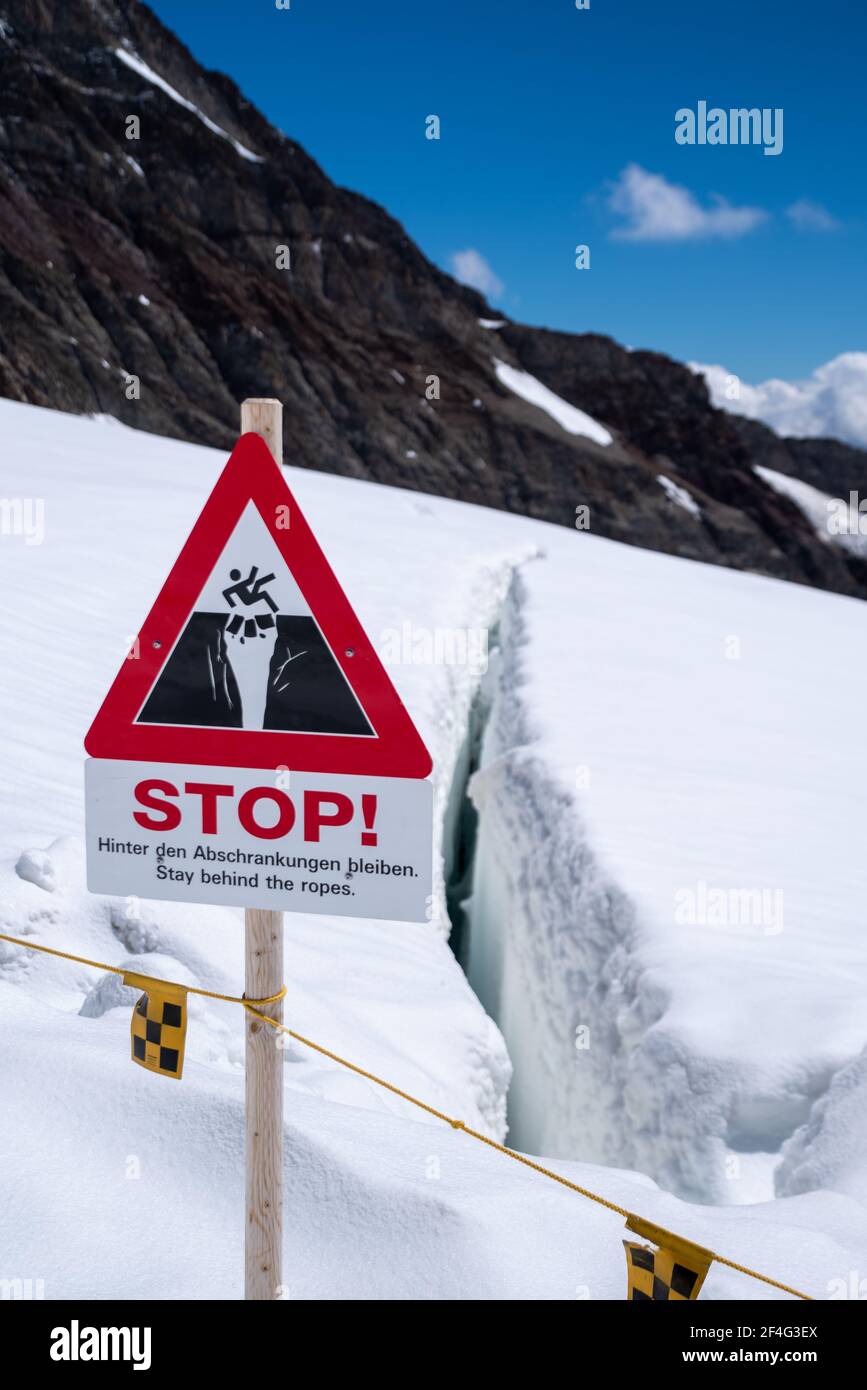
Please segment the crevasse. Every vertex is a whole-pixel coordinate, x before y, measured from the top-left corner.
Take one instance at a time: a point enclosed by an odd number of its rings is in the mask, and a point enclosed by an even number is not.
[[[490,662],[473,701],[463,750],[457,761],[445,825],[445,874],[453,948],[477,997],[505,1036],[514,1072],[508,1095],[508,1143],[524,1151],[638,1169],[682,1196],[701,1201],[732,1201],[732,1185],[726,1181],[732,1148],[760,1148],[766,1136],[743,1132],[734,1146],[730,1137],[749,1108],[749,1097],[738,1097],[739,1079],[728,1064],[689,1051],[666,1024],[667,992],[639,953],[641,934],[634,903],[599,863],[583,823],[574,772],[551,765],[535,738],[531,716],[522,700],[525,578],[516,566],[492,634]],[[803,1116],[780,1118],[777,1145]]]

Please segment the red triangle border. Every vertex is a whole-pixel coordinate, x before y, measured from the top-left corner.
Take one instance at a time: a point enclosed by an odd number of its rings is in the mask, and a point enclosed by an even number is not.
[[[433,769],[430,755],[262,437],[250,432],[239,439],[139,633],[138,657],[125,660],[85,738],[86,751],[96,758],[235,767],[425,779]],[[376,737],[135,724],[136,719],[248,502],[253,501],[375,731]],[[278,508],[290,507],[288,530],[275,527]]]

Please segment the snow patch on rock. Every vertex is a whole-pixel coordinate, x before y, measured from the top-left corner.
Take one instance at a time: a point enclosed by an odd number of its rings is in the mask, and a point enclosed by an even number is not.
[[[760,465],[754,465],[754,472],[776,492],[787,497],[795,503],[810,523],[818,537],[825,542],[835,544],[858,555],[867,555],[867,517],[848,499],[837,499],[801,480]]]
[[[585,412],[565,401],[530,374],[495,358],[494,363],[497,378],[506,387],[524,400],[544,411],[569,434],[585,436],[601,446],[609,446],[613,441],[613,437],[607,429]]]
[[[257,155],[231,136],[196,106],[173,87],[134,53],[124,48],[115,48],[114,53],[124,64],[162,91],[178,104],[195,115],[209,130],[230,143],[239,155],[250,162],[265,163],[264,157]]]
[[[687,489],[675,483],[664,475],[657,475],[657,481],[663,489],[671,502],[689,513],[696,518],[701,518],[701,509]]]

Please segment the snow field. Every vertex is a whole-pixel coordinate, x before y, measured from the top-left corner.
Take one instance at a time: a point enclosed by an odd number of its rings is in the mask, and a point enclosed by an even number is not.
[[[288,1024],[498,1139],[505,1133],[507,1090],[512,1144],[552,1155],[563,1172],[684,1235],[817,1294],[867,1261],[867,1223],[855,1149],[841,1138],[850,1090],[831,1083],[865,1046],[864,868],[856,833],[865,754],[839,731],[858,726],[866,609],[854,601],[632,549],[539,523],[364,483],[288,470],[292,488],[373,640],[409,622],[416,635],[483,627],[499,634],[487,675],[482,759],[469,788],[480,813],[470,908],[470,981],[508,1039],[481,1007],[446,944],[443,857],[453,856],[479,671],[453,661],[395,660],[389,670],[436,760],[438,902],[426,927],[292,915],[286,922]],[[242,986],[242,935],[238,911],[96,898],[83,888],[82,736],[219,470],[221,453],[1,401],[4,492],[45,501],[45,543],[0,537],[8,612],[4,629],[0,930],[112,963],[230,993]],[[235,1297],[241,1292],[243,1023],[238,1007],[192,1000],[185,1077],[178,1087],[143,1073],[129,1062],[129,992],[98,973],[0,944],[0,1018],[7,1064],[0,1072],[0,1158],[10,1180],[0,1225],[4,1269],[47,1280],[49,1295]],[[294,1043],[286,1051],[288,1297],[623,1297],[625,1270],[619,1221],[487,1150]],[[752,921],[701,921],[708,890],[780,889],[783,909]],[[774,1297],[773,1291],[714,1266],[702,1297]],[[770,1202],[771,1172],[787,1139],[780,1189],[800,1193]],[[846,683],[828,678],[848,652]]]

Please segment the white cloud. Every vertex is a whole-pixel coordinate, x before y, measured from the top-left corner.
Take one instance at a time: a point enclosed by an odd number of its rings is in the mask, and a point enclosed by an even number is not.
[[[633,241],[678,241],[717,237],[736,237],[748,233],[767,218],[768,214],[760,208],[735,207],[718,195],[712,195],[711,206],[705,209],[688,189],[669,182],[661,175],[649,172],[636,164],[630,164],[622,172],[609,197],[609,209],[626,219],[625,224],[614,229],[611,234],[613,239]]]
[[[503,284],[481,253],[471,247],[451,255],[451,267],[455,278],[461,283],[477,290],[487,296],[499,296],[504,290]]]
[[[764,421],[782,436],[817,437],[833,437],[867,449],[867,352],[849,352],[840,355],[815,370],[807,380],[792,382],[773,378],[755,386],[744,383],[720,365],[690,364],[693,370],[705,376],[713,404],[731,412]]]
[[[840,223],[822,205],[806,199],[800,199],[786,208],[786,215],[798,229],[809,231],[833,231],[839,229]]]

